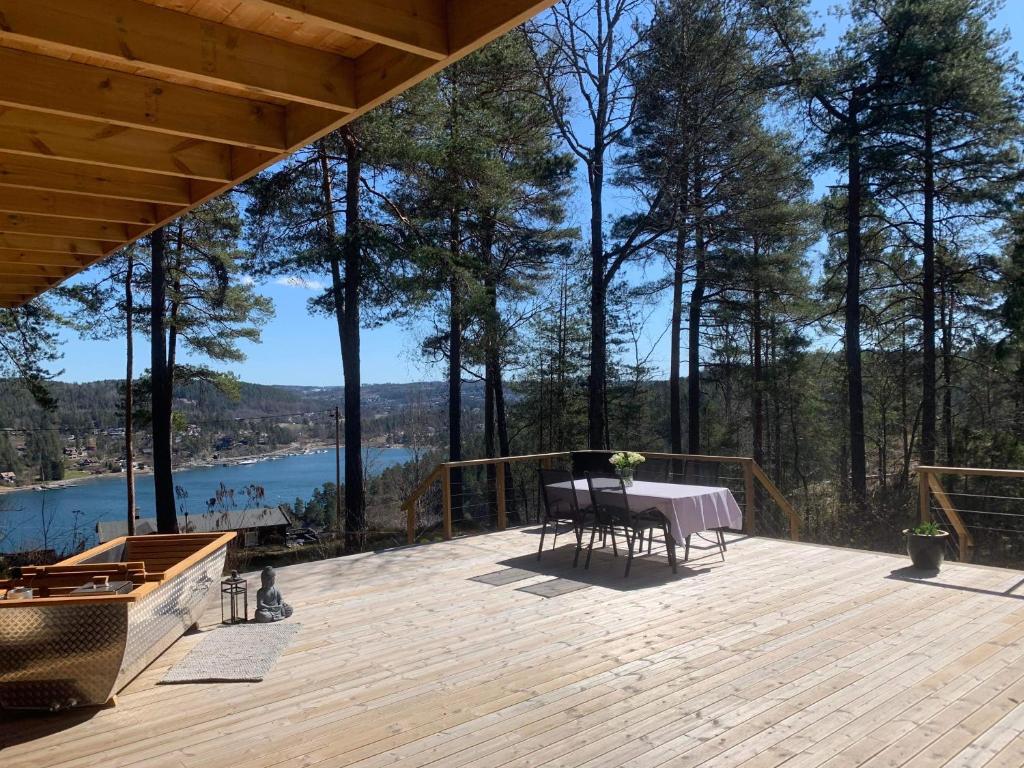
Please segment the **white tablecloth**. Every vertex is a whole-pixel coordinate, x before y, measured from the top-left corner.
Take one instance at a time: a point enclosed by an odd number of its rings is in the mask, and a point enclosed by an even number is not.
[[[672,535],[678,541],[694,533],[716,528],[742,529],[743,523],[742,513],[729,488],[643,481],[638,480],[626,488],[631,511],[635,513],[654,508],[662,512],[670,522]],[[575,480],[573,486],[580,508],[591,506],[591,500],[587,480]],[[569,482],[551,484],[547,487],[556,493],[569,493]]]

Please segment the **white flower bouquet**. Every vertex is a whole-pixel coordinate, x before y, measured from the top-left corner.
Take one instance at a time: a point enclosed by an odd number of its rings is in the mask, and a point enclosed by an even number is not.
[[[646,459],[641,453],[626,451],[621,451],[612,455],[608,461],[619,470],[631,470],[643,463]]]

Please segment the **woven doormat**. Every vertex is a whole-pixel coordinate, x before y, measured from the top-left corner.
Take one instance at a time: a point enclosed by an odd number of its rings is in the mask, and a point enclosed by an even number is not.
[[[259,682],[270,671],[295,634],[300,630],[302,624],[290,623],[257,624],[253,623],[218,628],[207,633],[185,658],[170,668],[161,681],[161,684],[209,682]]]
[[[568,579],[562,578],[556,578],[551,580],[531,585],[518,588],[516,590],[548,598],[552,598],[572,592],[587,588],[591,585]]]
[[[494,586],[500,586],[540,575],[535,572],[516,568],[508,568],[474,577],[468,579]]]

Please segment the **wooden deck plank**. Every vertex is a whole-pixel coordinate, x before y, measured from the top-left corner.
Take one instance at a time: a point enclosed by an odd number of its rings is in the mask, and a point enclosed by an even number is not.
[[[929,583],[903,578],[904,558],[764,539],[736,538],[723,565],[712,550],[696,550],[693,562],[674,578],[663,559],[642,560],[629,581],[621,577],[622,560],[602,551],[589,572],[572,571],[568,546],[534,561],[536,534],[525,529],[279,569],[279,583],[304,627],[263,684],[159,686],[158,681],[202,636],[185,636],[121,693],[118,707],[90,714],[0,721],[4,766],[189,766],[420,768],[523,766],[700,766],[760,768],[867,765],[946,766],[1020,765],[1024,711],[1024,600],[1004,592],[1021,578],[1019,572],[951,564]],[[579,578],[589,587],[548,600],[517,589],[555,577]],[[533,569],[533,577],[497,587],[469,579],[505,567]],[[219,616],[215,607],[201,623],[211,629]]]

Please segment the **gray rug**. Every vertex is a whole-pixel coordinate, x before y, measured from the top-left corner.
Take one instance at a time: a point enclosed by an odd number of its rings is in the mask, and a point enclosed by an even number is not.
[[[521,591],[547,598],[551,598],[583,589],[587,588],[591,585],[568,579],[562,578],[556,578],[551,580],[531,585],[517,588],[517,591]]]
[[[259,682],[270,671],[295,634],[300,630],[301,624],[289,623],[257,624],[253,623],[220,627],[207,633],[187,656],[168,670],[160,683],[235,682]]]
[[[494,586],[499,586],[537,576],[536,572],[529,571],[517,568],[507,568],[501,570],[469,578],[472,580]]]

